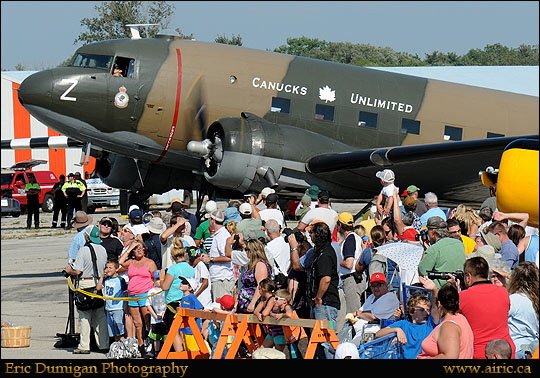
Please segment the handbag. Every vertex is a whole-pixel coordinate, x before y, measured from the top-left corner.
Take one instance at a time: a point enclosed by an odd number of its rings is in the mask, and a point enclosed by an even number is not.
[[[77,309],[81,311],[87,311],[92,309],[96,309],[104,306],[104,299],[98,298],[84,294],[85,293],[78,291],[74,291],[74,302]],[[96,287],[91,287],[93,288],[89,288],[83,289],[87,292],[95,294],[101,295],[101,291],[97,291]]]
[[[86,311],[103,307],[105,303],[103,299],[87,295],[85,293],[78,291],[74,291],[74,301],[76,308],[80,311]],[[90,250],[93,264],[94,276],[95,280],[98,275],[96,263],[96,257],[94,249],[90,243],[87,244]],[[101,295],[101,289],[99,292],[94,286],[89,288],[85,288],[84,291],[94,294]]]

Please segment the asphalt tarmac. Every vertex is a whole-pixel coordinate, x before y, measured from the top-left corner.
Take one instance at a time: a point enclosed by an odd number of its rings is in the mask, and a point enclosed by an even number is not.
[[[56,333],[69,333],[68,320],[68,292],[67,279],[60,273],[67,266],[67,251],[76,231],[50,227],[53,214],[40,212],[40,229],[26,229],[26,215],[24,214],[17,218],[1,217],[1,320],[6,321],[18,326],[32,326],[30,347],[7,348],[1,347],[1,359],[60,359],[64,360],[97,359],[106,359],[106,354],[95,352],[85,355],[75,355],[71,352],[76,348],[55,348],[54,345],[58,340]],[[92,217],[96,225],[103,216],[117,217],[120,225],[126,224],[127,220],[122,218],[118,210],[98,210]],[[348,211],[355,215],[364,205],[359,203],[349,204],[337,203],[332,206],[337,212]],[[75,310],[75,332],[78,333],[78,318]],[[218,208],[225,209],[226,203],[218,202]],[[295,223],[288,222],[290,227],[294,227]]]

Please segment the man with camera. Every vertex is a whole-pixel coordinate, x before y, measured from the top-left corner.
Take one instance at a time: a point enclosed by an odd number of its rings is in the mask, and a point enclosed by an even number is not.
[[[426,276],[428,271],[445,272],[454,272],[462,269],[466,258],[463,242],[449,237],[447,223],[440,217],[434,216],[427,219],[427,233],[428,241],[430,246],[426,249],[418,266],[419,275]],[[447,282],[442,279],[433,279],[438,289]]]
[[[287,278],[290,265],[290,247],[286,240],[281,235],[281,227],[279,223],[276,219],[270,219],[265,223],[266,232],[270,240],[265,246],[265,252],[268,259],[273,268],[274,278],[281,274],[282,274]]]
[[[65,273],[71,276],[72,280],[78,280],[78,288],[89,292],[96,287],[98,279],[103,272],[107,261],[107,253],[105,249],[101,244],[100,232],[98,227],[92,225],[86,228],[84,234],[86,243],[78,252],[74,262],[65,268]],[[88,309],[81,309],[76,298],[75,302],[79,316],[79,321],[80,339],[78,347],[72,352],[75,354],[90,354],[90,339],[91,327],[94,327],[95,334],[97,343],[100,350],[107,350],[109,347],[108,325],[103,300],[99,301],[95,301],[95,305]]]
[[[347,212],[341,212],[337,218],[337,223],[338,233],[343,239],[341,246],[341,255],[339,260],[338,258],[339,271],[342,283],[342,285],[338,288],[344,299],[345,308],[342,306],[341,310],[345,310],[346,314],[357,310],[361,305],[361,296],[367,285],[361,285],[362,274],[356,272],[355,265],[363,250],[363,245],[361,237],[354,232],[354,220],[353,215]]]

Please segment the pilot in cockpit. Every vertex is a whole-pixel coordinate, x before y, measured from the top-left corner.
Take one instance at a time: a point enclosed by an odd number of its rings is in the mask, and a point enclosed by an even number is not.
[[[116,65],[115,64],[113,71],[113,76],[122,77],[123,77],[123,73],[121,69]]]

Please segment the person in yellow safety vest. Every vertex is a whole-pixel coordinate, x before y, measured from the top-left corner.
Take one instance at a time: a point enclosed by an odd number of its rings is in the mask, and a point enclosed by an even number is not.
[[[31,229],[32,219],[33,217],[34,219],[35,228],[38,229],[39,227],[39,206],[40,208],[39,200],[39,194],[41,190],[40,186],[37,182],[35,176],[32,174],[28,174],[29,181],[25,185],[25,191],[27,198],[27,229]]]
[[[72,227],[71,220],[75,212],[82,211],[82,207],[81,200],[84,195],[86,191],[86,188],[82,182],[78,180],[75,180],[75,175],[72,173],[68,173],[68,181],[62,186],[62,190],[67,199],[67,222],[66,229],[71,229]]]

